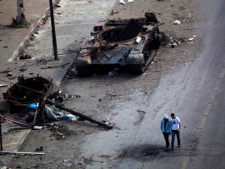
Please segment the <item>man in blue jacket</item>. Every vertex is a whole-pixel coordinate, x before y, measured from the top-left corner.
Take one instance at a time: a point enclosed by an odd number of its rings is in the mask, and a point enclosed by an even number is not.
[[[166,142],[166,148],[168,149],[170,145],[169,138],[170,133],[171,135],[172,129],[172,124],[167,115],[165,114],[162,120],[161,121],[161,127],[160,127],[163,134],[164,138]]]

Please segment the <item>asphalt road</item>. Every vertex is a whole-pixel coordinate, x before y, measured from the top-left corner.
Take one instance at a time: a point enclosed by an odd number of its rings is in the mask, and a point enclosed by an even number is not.
[[[128,100],[122,103],[117,102],[114,112],[124,111],[119,115],[114,117],[113,121],[120,125],[123,131],[112,131],[111,134],[101,134],[90,137],[82,147],[81,150],[86,157],[95,157],[95,161],[85,168],[98,168],[101,166],[108,168],[118,168],[122,169],[127,168],[140,168],[144,169],[157,168],[180,168],[184,169],[195,168],[201,169],[224,168],[225,159],[224,148],[225,144],[224,142],[225,130],[224,132],[225,118],[224,110],[225,100],[225,93],[223,85],[225,80],[225,65],[224,52],[225,40],[224,31],[225,27],[224,23],[225,17],[225,2],[221,0],[213,1],[196,1],[196,14],[202,22],[196,23],[195,27],[199,30],[198,34],[203,38],[203,43],[200,47],[195,60],[178,69],[166,76],[162,78],[156,90],[144,108],[143,100],[132,103]],[[162,136],[159,131],[159,122],[165,112],[169,114],[173,111],[181,120],[182,127],[181,132],[181,148],[173,151],[165,152],[163,145]],[[150,113],[145,115],[139,126],[132,127],[131,117],[136,116],[131,113],[132,105],[139,105],[145,110]],[[100,162],[102,157],[96,156],[99,152],[108,156],[108,160]],[[109,158],[116,155],[118,151],[120,154],[117,159],[111,159]],[[134,91],[137,97],[140,93]],[[99,143],[102,139],[105,144]],[[128,107],[123,105],[131,105]]]
[[[225,116],[224,111],[224,100],[225,92],[224,88],[225,76],[225,66],[224,51],[225,41],[224,30],[225,26],[224,22],[225,18],[225,2],[221,0],[216,1],[199,1],[195,3],[198,8],[196,12],[199,17],[208,21],[204,24],[206,25],[196,24],[200,34],[203,34],[203,46],[199,50],[198,56],[192,64],[187,66],[179,71],[173,74],[171,78],[168,77],[169,81],[173,81],[173,93],[168,91],[163,94],[167,96],[167,100],[163,106],[164,111],[175,112],[180,117],[182,125],[181,136],[182,134],[182,145],[181,149],[176,150],[172,153],[166,154],[160,154],[150,161],[144,164],[141,168],[192,168],[207,169],[216,168],[220,169],[224,168],[224,145],[224,138],[225,134],[224,127],[225,123],[224,120]],[[167,86],[167,83],[161,83],[162,88]],[[160,93],[160,85],[157,92]]]
[[[200,31],[204,32],[204,41],[205,43],[199,56],[187,73],[187,77],[190,76],[190,80],[188,81],[187,88],[188,95],[182,95],[186,99],[182,101],[189,100],[192,102],[187,107],[187,112],[193,112],[188,116],[188,120],[192,127],[192,133],[195,133],[197,137],[196,142],[198,143],[192,156],[185,158],[189,159],[186,168],[224,168],[224,139],[225,133],[223,129],[225,124],[224,120],[225,116],[224,111],[225,100],[224,102],[225,91],[223,85],[225,81],[225,62],[224,55],[225,37],[223,32],[225,27],[225,11],[225,2],[221,0],[210,2],[212,1],[203,2],[199,2],[201,5],[201,9],[209,20],[208,21],[204,28],[200,29]],[[200,119],[196,123],[194,122],[196,119]],[[202,8],[206,6],[206,9]],[[188,90],[192,90],[189,93]]]

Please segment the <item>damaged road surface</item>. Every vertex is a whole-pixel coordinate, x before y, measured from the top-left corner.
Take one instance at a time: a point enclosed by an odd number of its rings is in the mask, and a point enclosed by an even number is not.
[[[91,38],[87,41],[85,46],[81,48],[80,52],[78,54],[76,62],[76,66],[78,75],[89,75],[91,72],[105,68],[106,69],[110,69],[119,67],[123,66],[127,66],[130,72],[137,73],[139,74],[145,72],[145,71],[149,64],[154,58],[159,48],[161,43],[162,37],[156,24],[158,22],[156,17],[154,13],[148,12],[145,14],[145,18],[130,19],[118,20],[109,20],[104,24],[97,24],[91,33]]]

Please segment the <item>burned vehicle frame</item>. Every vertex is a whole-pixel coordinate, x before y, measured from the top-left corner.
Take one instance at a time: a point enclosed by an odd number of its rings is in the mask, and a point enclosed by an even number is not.
[[[76,66],[78,75],[83,76],[89,75],[92,71],[101,70],[104,68],[112,69],[110,68],[121,67],[126,66],[131,72],[136,73],[143,73],[154,58],[160,46],[162,38],[157,25],[157,19],[153,13],[146,13],[144,18],[131,19],[115,20],[108,20],[103,24],[99,24],[95,25],[91,33],[91,37],[81,49],[77,56],[76,61]]]
[[[57,93],[58,89],[57,85],[51,80],[41,76],[37,75],[36,77],[32,77],[26,78],[22,76],[18,77],[18,82],[14,84],[8,89],[6,93],[3,93],[3,97],[10,103],[11,113],[15,113],[22,110],[32,103],[39,102],[41,97],[44,95],[47,97],[53,96]]]

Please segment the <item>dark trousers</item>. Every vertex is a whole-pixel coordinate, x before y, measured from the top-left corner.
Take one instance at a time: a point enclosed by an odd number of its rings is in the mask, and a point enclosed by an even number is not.
[[[177,138],[178,146],[180,146],[180,132],[177,130],[172,130],[172,135],[171,148],[173,149],[174,148],[174,144],[175,136],[176,134]]]
[[[170,144],[169,141],[169,133],[167,133],[163,132],[164,138],[166,142],[166,148],[168,148]]]

